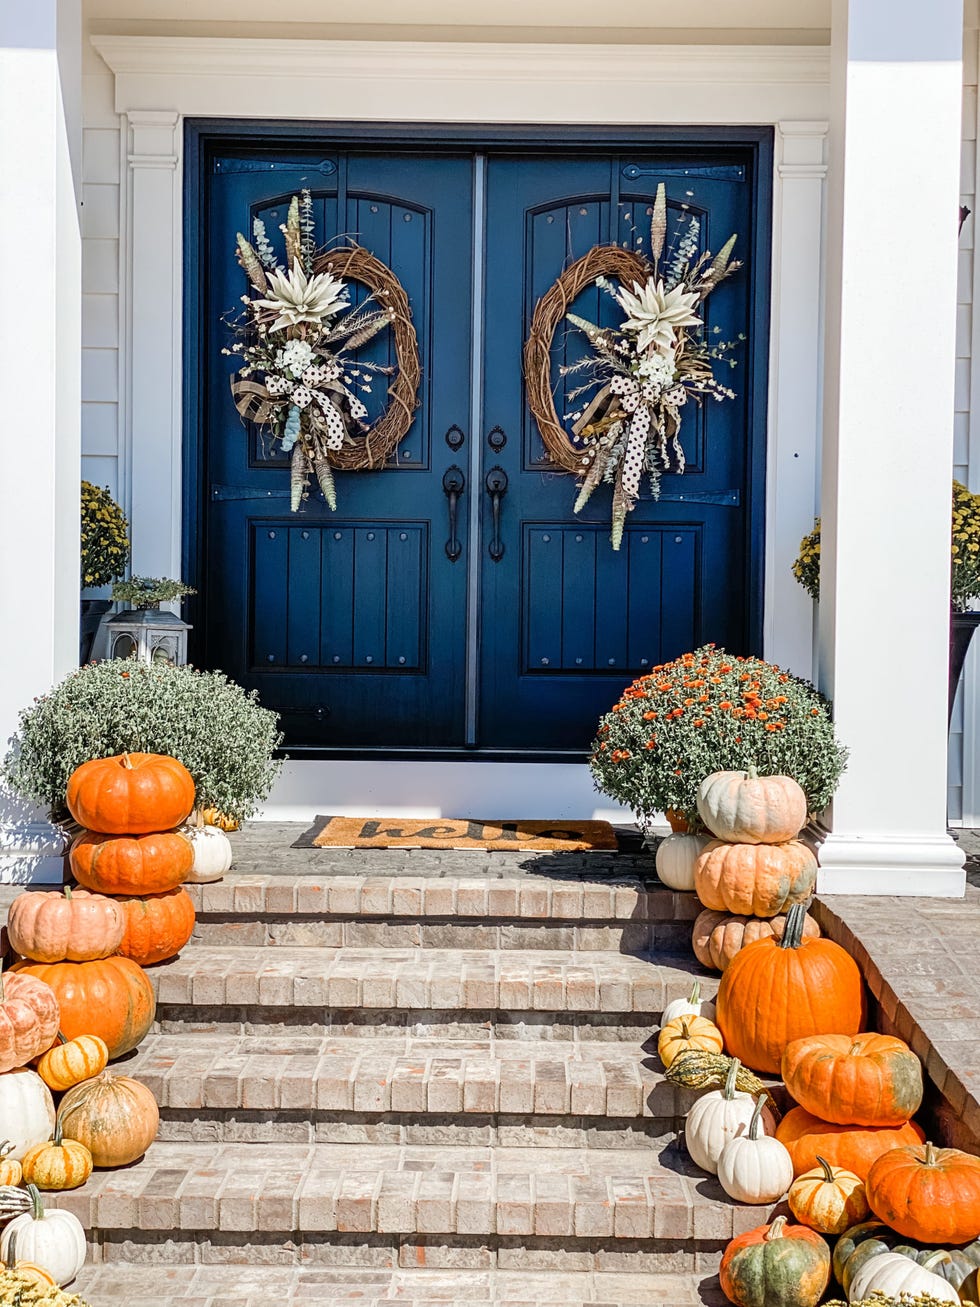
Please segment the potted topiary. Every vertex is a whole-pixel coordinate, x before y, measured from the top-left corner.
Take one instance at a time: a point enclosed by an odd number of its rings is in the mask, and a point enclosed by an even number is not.
[[[261,707],[256,692],[249,693],[219,672],[203,672],[162,662],[144,663],[132,658],[101,661],[76,670],[20,714],[19,726],[0,771],[0,777],[20,795],[47,806],[56,822],[66,820],[65,795],[68,778],[81,762],[131,752],[158,753],[175,757],[187,767],[194,781],[198,808],[214,807],[238,822],[250,816],[269,792],[282,764],[274,756],[282,741],[276,714]]]
[[[980,598],[980,494],[973,494],[955,478],[952,485],[950,624],[949,649],[948,718],[951,719],[957,689],[973,632],[980,623],[980,612],[968,606]],[[818,517],[812,531],[801,541],[799,554],[792,567],[795,577],[814,600],[819,600],[820,574],[821,522]]]
[[[670,663],[659,665],[627,687],[616,705],[600,722],[590,764],[598,789],[633,809],[643,825],[658,813],[673,811],[693,830],[703,829],[697,809],[697,791],[704,777],[715,771],[745,771],[754,766],[760,774],[793,777],[806,793],[808,813],[819,814],[829,803],[846,762],[846,751],[836,740],[828,703],[811,684],[755,657],[732,656],[709,644]]]
[[[102,618],[111,606],[111,599],[87,597],[83,591],[108,585],[122,576],[128,563],[130,547],[127,519],[107,488],[103,489],[83,480],[81,484],[81,512],[80,535],[81,571],[80,580],[83,593],[81,603],[79,661],[84,664],[90,655],[92,644]]]

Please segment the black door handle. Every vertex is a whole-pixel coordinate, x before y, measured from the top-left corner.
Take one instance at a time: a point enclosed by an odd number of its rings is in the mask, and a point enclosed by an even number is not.
[[[504,547],[500,533],[502,501],[509,484],[506,472],[499,466],[494,466],[487,474],[485,484],[490,497],[493,529],[493,533],[489,548],[489,554],[492,561],[499,562],[504,555]]]
[[[457,535],[457,515],[459,498],[465,488],[465,478],[461,469],[453,464],[446,471],[443,478],[443,489],[448,501],[449,523],[449,537],[445,546],[446,555],[451,562],[457,561],[462,552],[462,546]]]

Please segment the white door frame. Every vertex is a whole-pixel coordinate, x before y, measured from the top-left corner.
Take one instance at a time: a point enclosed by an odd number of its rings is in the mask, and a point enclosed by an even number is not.
[[[122,342],[120,424],[122,495],[132,517],[134,570],[151,575],[179,575],[181,554],[183,118],[190,117],[526,124],[769,125],[775,127],[764,623],[764,656],[805,677],[813,677],[813,606],[789,572],[801,535],[809,529],[818,499],[824,179],[829,98],[829,54],[813,47],[651,47],[258,40],[231,38],[95,36],[92,43],[115,75],[115,108],[123,117],[123,179],[120,286],[128,329]],[[585,765],[323,762],[290,763],[264,815],[305,820],[317,809],[360,814],[408,812],[429,816],[507,808],[506,816],[587,816],[599,811]]]

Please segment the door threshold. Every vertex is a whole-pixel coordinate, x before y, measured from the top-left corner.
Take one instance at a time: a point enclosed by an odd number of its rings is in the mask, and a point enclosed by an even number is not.
[[[484,762],[504,763],[585,764],[590,760],[589,751],[535,749],[425,748],[379,748],[291,747],[287,746],[276,755],[294,761],[326,761],[417,762]]]

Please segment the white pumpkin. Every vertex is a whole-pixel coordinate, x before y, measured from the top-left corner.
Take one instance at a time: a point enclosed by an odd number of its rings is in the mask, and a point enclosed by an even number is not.
[[[21,1161],[31,1147],[49,1140],[53,1135],[55,1120],[55,1109],[50,1089],[33,1070],[22,1067],[0,1074],[0,1119],[3,1136],[13,1144],[13,1149],[6,1154],[9,1159]]]
[[[704,1094],[695,1101],[686,1117],[684,1134],[687,1151],[697,1166],[712,1174],[716,1174],[721,1153],[730,1140],[748,1131],[755,1109],[755,1101],[751,1095],[736,1089],[735,1083],[740,1064],[738,1059],[732,1059],[724,1087]],[[775,1123],[770,1112],[764,1120],[769,1133],[775,1132]]]
[[[897,1253],[883,1252],[870,1258],[860,1267],[851,1280],[848,1292],[848,1301],[854,1303],[868,1298],[874,1293],[883,1294],[886,1298],[897,1300],[900,1295],[927,1296],[942,1302],[958,1303],[959,1295],[952,1285],[942,1277],[928,1269],[928,1264],[920,1266],[910,1258]]]
[[[761,1133],[760,1118],[766,1099],[765,1094],[760,1094],[747,1131],[732,1138],[725,1146],[718,1160],[718,1178],[725,1192],[736,1201],[749,1204],[761,1204],[771,1202],[783,1196],[793,1183],[794,1171],[791,1155],[781,1141]]]
[[[745,772],[718,772],[710,774],[701,782],[696,800],[700,818],[709,831],[725,843],[776,844],[794,840],[807,821],[807,802],[805,793],[794,779],[786,776],[760,776],[753,765]]]
[[[62,1286],[73,1280],[84,1265],[86,1254],[86,1233],[78,1218],[70,1211],[54,1209],[45,1212],[38,1189],[32,1185],[27,1186],[31,1201],[31,1209],[8,1223],[0,1237],[0,1259],[8,1265],[20,1260],[31,1262],[45,1270]]]
[[[694,867],[698,856],[710,841],[711,836],[683,833],[674,833],[662,840],[656,851],[656,869],[659,879],[670,888],[678,891],[693,892],[695,887],[694,876]]]
[[[191,870],[184,883],[209,883],[219,879],[231,868],[233,857],[232,845],[226,834],[218,826],[204,824],[202,813],[198,809],[191,820],[180,828],[180,832],[191,842],[194,850],[194,861]]]
[[[661,1028],[677,1017],[700,1016],[712,1021],[715,1019],[715,1004],[708,1000],[701,1000],[700,995],[701,979],[694,979],[689,999],[677,999],[670,1002],[665,1008],[662,1015]]]

